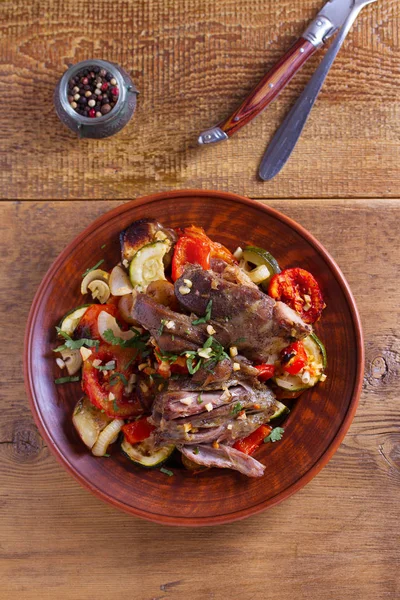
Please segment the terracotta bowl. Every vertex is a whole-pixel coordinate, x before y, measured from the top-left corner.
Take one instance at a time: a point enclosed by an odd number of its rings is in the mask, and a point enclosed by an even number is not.
[[[210,525],[230,522],[250,516],[276,504],[300,489],[316,475],[337,450],[354,416],[362,384],[363,366],[363,343],[359,316],[347,282],[336,264],[320,243],[294,221],[270,208],[234,194],[202,191],[180,191],[149,196],[121,205],[99,218],[73,241],[59,256],[43,280],[33,302],[28,321],[25,345],[25,378],[31,409],[40,432],[57,459],[79,482],[105,501],[136,516],[160,523],[188,526]],[[119,259],[119,232],[133,221],[144,217],[153,217],[172,227],[194,224],[203,226],[209,235],[232,249],[250,243],[269,249],[283,267],[301,266],[313,273],[321,285],[327,305],[322,321],[314,328],[327,347],[328,361],[327,380],[315,389],[303,394],[295,403],[285,425],[285,435],[279,443],[263,445],[256,457],[267,465],[265,477],[258,479],[249,479],[233,471],[212,469],[195,476],[182,468],[175,468],[173,478],[159,471],[136,468],[115,447],[110,458],[93,458],[78,438],[71,423],[72,410],[81,393],[79,383],[56,386],[53,379],[60,375],[51,352],[56,341],[54,327],[66,312],[82,303],[80,292],[81,273],[104,257],[104,268],[111,268]]]

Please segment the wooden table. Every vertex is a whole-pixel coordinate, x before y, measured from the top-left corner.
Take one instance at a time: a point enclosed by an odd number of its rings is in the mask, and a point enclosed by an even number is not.
[[[3,97],[10,99],[11,109],[0,113],[2,134],[0,176],[2,374],[0,437],[0,600],[77,600],[127,598],[134,600],[251,600],[255,598],[287,600],[394,600],[400,597],[400,523],[399,516],[400,460],[399,398],[400,344],[399,338],[400,104],[398,97],[400,47],[398,38],[400,6],[397,0],[382,1],[364,10],[335,65],[292,160],[283,173],[269,184],[257,181],[256,170],[265,145],[320,58],[315,57],[269,110],[229,142],[209,149],[196,147],[196,134],[227,114],[299,33],[321,4],[316,0],[195,1],[181,0],[116,0],[112,5],[102,0],[24,2],[17,0],[0,4],[0,38]],[[29,413],[22,377],[22,343],[27,312],[39,282],[56,255],[88,223],[123,200],[154,191],[187,187],[216,188],[242,193],[264,201],[292,217],[316,235],[343,268],[358,303],[364,325],[367,357],[364,388],[358,412],[346,439],[328,466],[303,490],[278,507],[241,523],[201,530],[174,529],[143,522],[112,509],[86,492],[58,465],[39,436]],[[128,68],[142,93],[133,122],[119,135],[106,141],[80,141],[58,124],[51,102],[55,81],[69,63],[93,56],[110,59]]]

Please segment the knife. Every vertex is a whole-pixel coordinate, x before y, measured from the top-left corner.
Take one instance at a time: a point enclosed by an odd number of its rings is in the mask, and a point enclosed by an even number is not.
[[[309,82],[293,107],[289,112],[282,124],[278,129],[268,147],[261,162],[259,173],[261,179],[270,180],[279,173],[289,158],[295,147],[330,69],[346,37],[358,15],[364,6],[378,0],[354,0],[352,8],[342,28]]]
[[[231,116],[217,125],[201,133],[198,139],[198,144],[210,144],[226,140],[263,111],[278,95],[313,54],[343,25],[357,0],[329,0],[311,23],[303,34],[288,51],[264,77]]]

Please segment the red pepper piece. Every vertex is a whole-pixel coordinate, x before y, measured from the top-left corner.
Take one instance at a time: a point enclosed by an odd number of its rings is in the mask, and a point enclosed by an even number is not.
[[[138,443],[148,438],[153,431],[154,431],[155,427],[149,423],[147,417],[143,417],[138,420],[123,426],[122,429],[127,441],[131,444]]]
[[[247,437],[237,441],[233,447],[238,450],[248,455],[252,455],[260,446],[265,438],[270,434],[273,428],[268,425],[262,425]]]
[[[283,370],[292,375],[295,375],[299,373],[307,363],[308,359],[303,343],[299,341],[292,344],[282,350],[280,357]]]
[[[271,364],[262,364],[260,365],[255,365],[255,367],[259,372],[258,378],[262,381],[266,381],[272,378],[275,372],[275,366]]]

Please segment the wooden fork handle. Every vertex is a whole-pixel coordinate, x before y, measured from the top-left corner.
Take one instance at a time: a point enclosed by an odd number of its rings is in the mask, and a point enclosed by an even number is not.
[[[301,37],[264,77],[229,118],[220,123],[215,127],[202,133],[199,139],[199,143],[211,143],[225,139],[231,136],[258,115],[273,101],[305,63],[315,52],[322,44],[316,45]],[[213,139],[216,131],[218,139]]]

